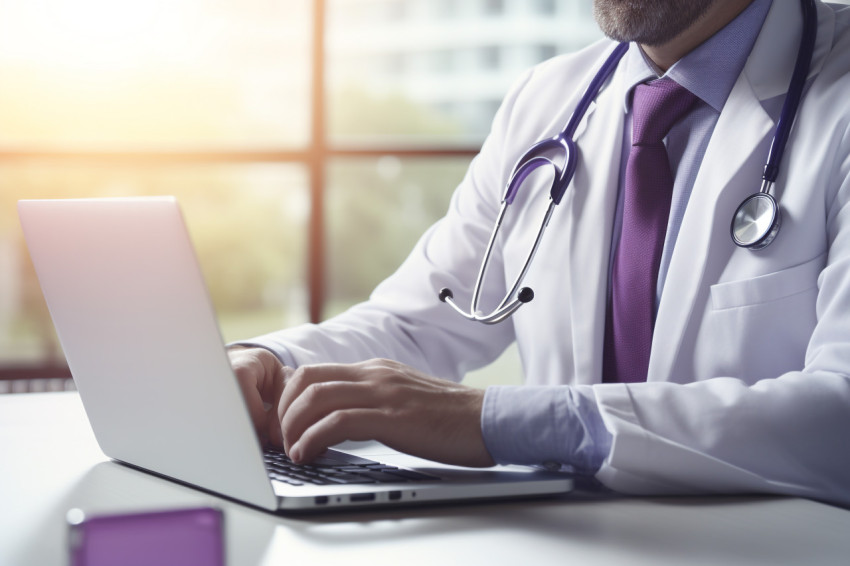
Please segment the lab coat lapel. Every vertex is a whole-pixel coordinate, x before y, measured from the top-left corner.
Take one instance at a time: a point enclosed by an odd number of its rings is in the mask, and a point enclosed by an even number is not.
[[[600,93],[577,131],[576,140],[579,150],[577,170],[571,188],[572,194],[569,204],[569,267],[571,322],[573,331],[574,373],[576,383],[598,383],[601,379],[602,358],[612,225],[617,201],[624,112],[622,101],[622,88],[621,73],[615,73],[608,87]]]
[[[648,375],[649,380],[689,381],[695,377],[691,349],[682,345],[695,339],[696,328],[695,317],[707,300],[710,285],[717,280],[736,248],[729,235],[729,226],[735,210],[742,200],[759,189],[764,164],[775,124],[762,108],[761,101],[787,92],[800,40],[802,20],[797,2],[774,2],[746,65],[733,88],[716,125],[694,185],[673,254],[657,316]],[[818,36],[809,76],[817,74],[830,47],[834,30],[834,17],[828,8],[818,6]]]
[[[674,375],[673,366],[688,332],[688,324],[694,314],[695,307],[704,303],[706,290],[705,280],[712,276],[710,272],[725,264],[734,249],[729,233],[729,224],[736,206],[747,195],[757,191],[773,124],[742,74],[737,81],[717,122],[693,188],[672,257],[656,320],[647,380],[692,381],[693,375]]]

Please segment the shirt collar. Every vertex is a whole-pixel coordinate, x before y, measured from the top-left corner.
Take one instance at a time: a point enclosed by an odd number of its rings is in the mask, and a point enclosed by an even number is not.
[[[663,76],[670,78],[693,93],[716,111],[720,112],[746,62],[773,0],[754,0],[735,19],[673,65]],[[627,89],[625,93],[625,112],[630,112],[632,99],[631,92],[638,84],[661,77],[656,67],[636,43],[631,43],[625,58],[625,73]]]

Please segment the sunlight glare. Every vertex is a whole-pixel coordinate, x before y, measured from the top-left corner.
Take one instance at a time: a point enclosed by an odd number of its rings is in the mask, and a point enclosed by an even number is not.
[[[129,1],[125,0],[37,0],[29,2],[15,2],[0,0],[0,12],[5,13],[6,25],[0,23],[0,35],[6,36],[0,43],[4,57],[46,66],[108,70],[137,66],[142,62],[171,54],[180,47],[180,30],[185,24],[187,3],[167,3],[162,0]]]

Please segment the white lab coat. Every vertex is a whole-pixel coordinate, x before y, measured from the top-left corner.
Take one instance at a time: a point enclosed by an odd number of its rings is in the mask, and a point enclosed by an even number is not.
[[[466,306],[506,180],[518,156],[538,140],[561,130],[586,84],[613,45],[607,41],[542,64],[525,76],[507,97],[484,146],[455,195],[446,217],[429,230],[397,273],[380,285],[369,301],[320,326],[304,326],[264,337],[265,344],[284,344],[299,364],[323,361],[353,361],[376,356],[394,358],[442,377],[458,379],[468,370],[492,361],[510,342],[517,340],[527,384],[592,384],[605,425],[613,436],[612,450],[596,477],[614,490],[645,494],[711,492],[779,492],[850,503],[850,382],[850,50],[850,12],[818,3],[818,35],[808,89],[787,147],[776,189],[783,216],[781,231],[772,246],[757,252],[737,248],[730,239],[730,222],[738,203],[758,189],[774,125],[760,103],[787,91],[801,34],[801,16],[798,2],[778,0],[772,6],[752,52],[720,116],[690,197],[659,306],[646,384],[600,384],[612,224],[616,206],[624,114],[622,74],[617,70],[591,107],[578,130],[578,170],[566,197],[556,211],[526,282],[537,296],[506,323],[490,327],[464,320],[436,298],[439,288],[449,286],[460,304]],[[499,302],[522,263],[547,202],[543,180],[518,197],[505,223],[484,289],[482,309]]]

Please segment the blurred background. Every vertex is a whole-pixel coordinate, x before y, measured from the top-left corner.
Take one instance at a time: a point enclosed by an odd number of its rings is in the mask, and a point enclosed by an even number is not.
[[[420,234],[444,213],[451,194],[487,132],[501,98],[522,70],[544,59],[579,48],[601,37],[592,19],[591,0],[92,0],[0,0],[0,392],[74,388],[22,239],[15,207],[17,199],[175,194],[180,201],[228,342],[308,321],[320,321],[360,301],[402,261]],[[469,377],[474,385],[521,381],[516,353],[511,349],[496,364]]]

